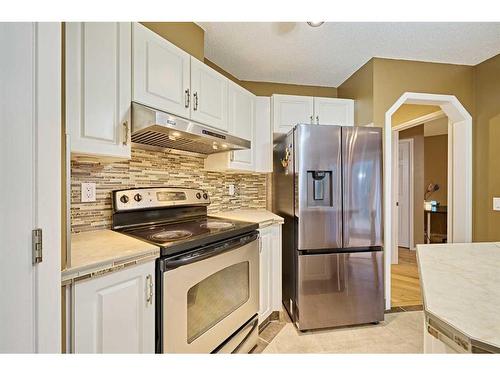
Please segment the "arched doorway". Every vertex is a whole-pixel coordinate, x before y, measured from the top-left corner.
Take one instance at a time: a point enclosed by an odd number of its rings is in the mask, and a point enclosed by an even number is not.
[[[391,309],[391,258],[397,244],[397,205],[398,187],[393,177],[397,158],[394,134],[392,124],[392,116],[403,104],[413,104],[439,106],[449,119],[448,130],[448,141],[449,145],[448,158],[448,173],[449,177],[448,188],[448,242],[472,242],[472,117],[454,95],[447,95],[407,92],[402,95],[386,113],[384,129],[384,217],[385,287],[386,309]]]

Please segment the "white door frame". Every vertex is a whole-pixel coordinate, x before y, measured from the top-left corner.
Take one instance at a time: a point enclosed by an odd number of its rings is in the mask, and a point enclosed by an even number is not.
[[[409,233],[409,248],[414,250],[414,209],[414,139],[410,138],[406,139],[399,139],[399,132],[395,132],[394,136],[395,137],[395,144],[408,143],[409,145],[409,158],[408,162],[409,166],[409,204],[408,211],[409,219],[408,217]],[[398,241],[395,252],[393,252],[392,259],[393,264],[398,264],[398,253],[399,241]],[[394,171],[394,178],[399,182],[399,162],[397,167]],[[398,190],[398,202],[399,200],[399,188]]]
[[[7,150],[9,154],[0,152],[2,176],[2,214],[7,218],[0,229],[2,239],[0,271],[2,275],[0,314],[0,352],[61,353],[61,145],[61,23],[30,23],[0,24],[0,44],[3,52],[1,73],[2,89],[0,93],[2,136],[0,140],[0,150]],[[43,230],[43,259],[41,263],[32,264],[32,231],[35,227]]]
[[[397,181],[392,176],[397,169],[394,164],[397,159],[397,151],[394,134],[404,125],[408,128],[417,124],[408,123],[392,128],[392,115],[404,104],[413,104],[439,106],[445,115],[449,118],[448,133],[448,161],[448,236],[449,242],[472,242],[472,117],[454,95],[447,95],[405,92],[385,114],[384,137],[384,205],[385,295],[386,309],[391,309],[391,263],[393,254],[397,252],[397,205]],[[459,165],[458,158],[454,159],[454,150],[456,143],[460,143],[460,152],[464,162]]]

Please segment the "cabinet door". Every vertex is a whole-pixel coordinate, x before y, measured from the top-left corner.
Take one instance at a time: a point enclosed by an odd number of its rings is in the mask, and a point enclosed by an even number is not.
[[[313,98],[305,96],[279,95],[272,95],[273,107],[273,123],[274,133],[288,133],[297,123],[312,123],[313,117]]]
[[[154,283],[155,269],[153,261],[95,278],[75,283],[73,291],[74,301],[74,352],[79,353],[154,353],[155,343],[155,314]]]
[[[314,100],[314,124],[330,125],[353,126],[354,116],[354,101],[350,99],[327,98],[315,97]]]
[[[190,113],[190,55],[142,25],[134,22],[133,27],[133,101],[180,116],[188,118]]]
[[[130,75],[131,63],[131,23],[108,23],[104,22],[88,23],[66,23],[66,125],[67,131],[70,135],[70,147],[72,152],[80,154],[122,158],[130,158],[130,105],[131,79]]]
[[[271,251],[272,255],[271,268],[271,278],[272,282],[271,295],[271,303],[272,311],[280,311],[282,308],[282,228],[281,224],[276,224],[270,227],[271,235]]]
[[[253,170],[256,150],[255,127],[255,96],[235,83],[228,82],[228,125],[229,133],[238,137],[252,141],[250,150],[232,151],[231,164],[231,169]]]
[[[259,323],[265,320],[272,312],[272,238],[272,232],[270,227],[259,229],[260,235],[260,245],[259,249],[260,253],[260,284]]]
[[[227,108],[228,86],[228,79],[205,64],[191,56],[191,84],[192,96],[191,119],[224,131],[228,131],[228,112]]]
[[[271,122],[271,101],[269,97],[257,97],[255,105],[255,168],[256,172],[273,173],[273,144]]]

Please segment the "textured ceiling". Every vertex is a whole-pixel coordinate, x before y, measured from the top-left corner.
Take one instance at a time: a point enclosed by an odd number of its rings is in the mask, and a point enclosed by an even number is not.
[[[326,23],[317,28],[310,27],[304,22],[299,23],[291,22],[200,22],[199,24],[205,31],[205,57],[242,80],[265,81],[337,87],[372,57],[377,57],[470,65],[475,65],[500,53],[500,23]]]

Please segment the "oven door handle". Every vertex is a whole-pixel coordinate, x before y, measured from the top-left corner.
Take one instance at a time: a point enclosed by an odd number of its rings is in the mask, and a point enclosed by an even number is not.
[[[243,246],[257,239],[258,237],[258,231],[253,233],[244,235],[226,242],[207,246],[177,257],[164,260],[164,270],[170,270],[196,262],[215,256],[238,247]]]

